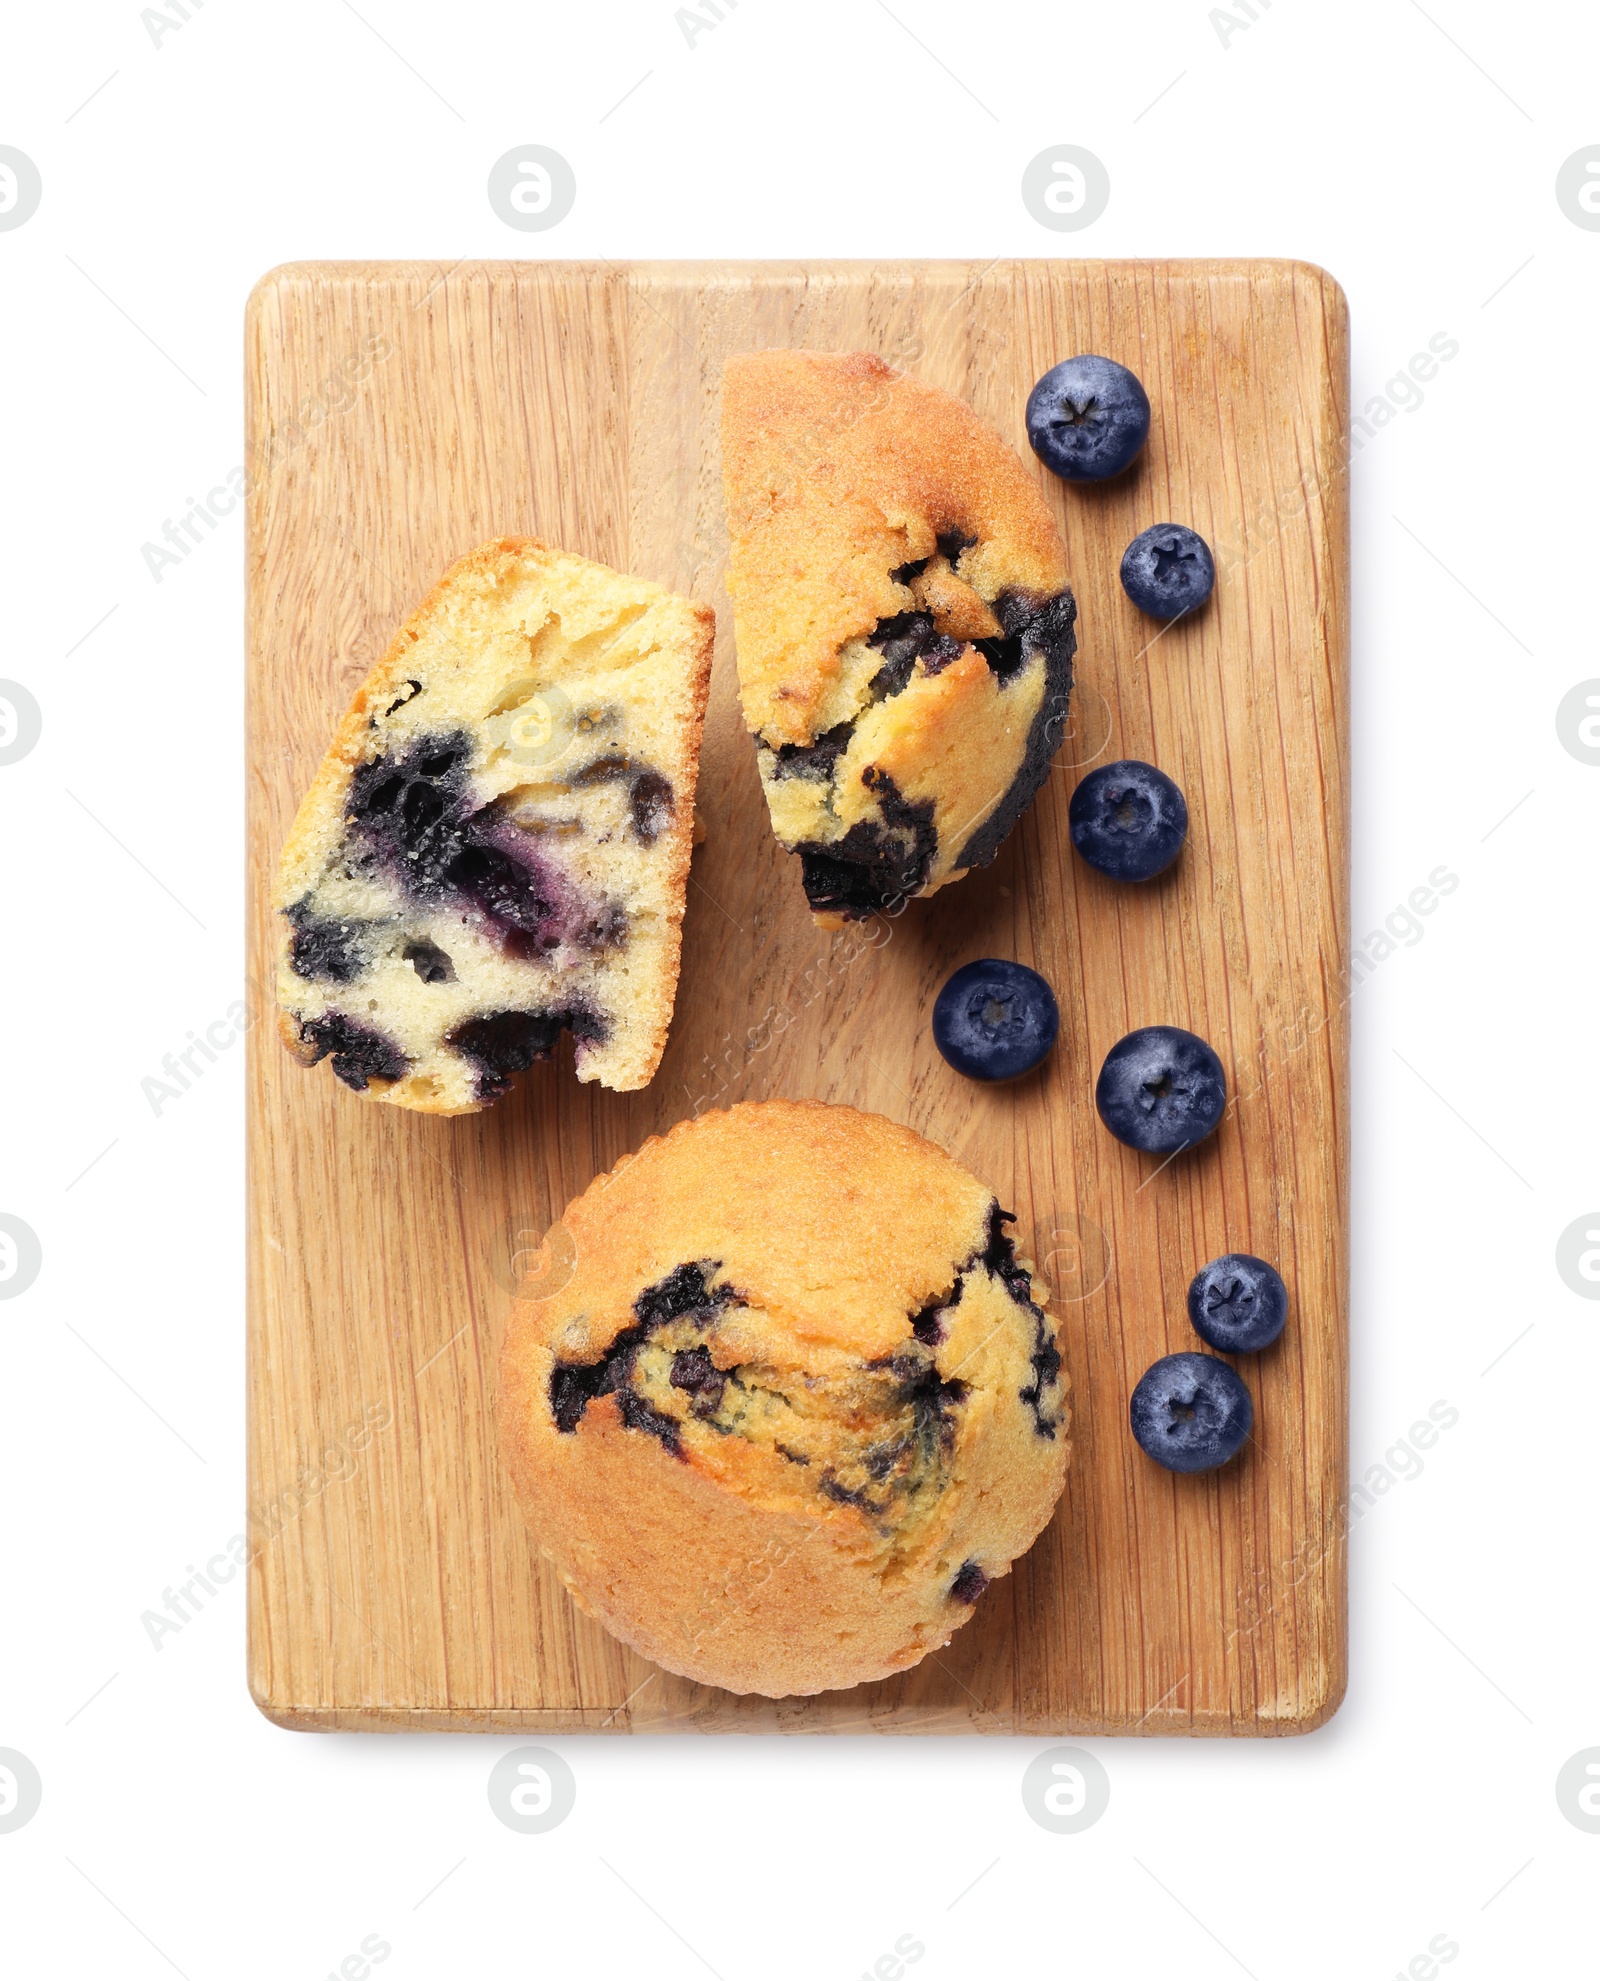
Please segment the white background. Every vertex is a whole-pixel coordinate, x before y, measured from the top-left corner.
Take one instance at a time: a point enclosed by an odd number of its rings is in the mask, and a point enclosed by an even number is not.
[[[927,1948],[916,1975],[1390,1977],[1446,1934],[1460,1975],[1594,1974],[1600,1840],[1562,1819],[1553,1788],[1561,1763],[1600,1740],[1595,1587],[1600,1312],[1557,1276],[1557,1236],[1597,1202],[1595,838],[1600,772],[1561,749],[1554,712],[1570,687],[1595,674],[1599,241],[1557,207],[1557,167],[1600,135],[1593,8],[1277,0],[1221,29],[1200,0],[1117,7],[745,0],[690,45],[667,0],[580,6],[211,0],[156,43],[133,1],[8,9],[0,74],[0,138],[38,163],[43,204],[0,242],[0,556],[8,620],[0,668],[42,704],[43,742],[0,774],[0,995],[5,1039],[0,1203],[43,1241],[38,1283],[0,1308],[0,1739],[41,1771],[43,1808],[0,1842],[0,1969],[22,1976],[324,1977],[373,1933],[393,1948],[382,1975],[859,1976],[908,1932]],[[1355,931],[1364,935],[1443,862],[1461,886],[1355,993],[1353,1451],[1358,1479],[1440,1398],[1460,1420],[1353,1531],[1351,1691],[1326,1730],[1287,1742],[1099,1741],[1110,1811],[1077,1837],[1036,1827],[1018,1795],[1036,1741],[566,1739],[578,1805],[551,1835],[518,1836],[493,1818],[484,1782],[509,1739],[290,1735],[259,1718],[244,1689],[243,1577],[157,1652],[139,1617],[243,1525],[241,1047],[156,1119],[139,1084],[241,994],[241,517],[155,583],[140,548],[241,459],[241,310],[254,279],[287,258],[593,256],[1295,255],[1327,265],[1350,295],[1358,408],[1443,331],[1461,351],[1355,461]],[[553,145],[575,166],[577,205],[550,234],[512,234],[485,199],[489,165],[525,142]],[[1087,233],[1047,234],[1018,195],[1024,164],[1064,140],[1106,161],[1112,199]]]

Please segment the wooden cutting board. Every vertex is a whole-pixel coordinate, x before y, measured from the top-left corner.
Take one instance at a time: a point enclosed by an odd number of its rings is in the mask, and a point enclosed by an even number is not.
[[[1300,263],[304,264],[265,277],[248,306],[250,926],[256,1005],[249,1074],[250,1686],[264,1713],[292,1728],[1292,1733],[1321,1724],[1345,1688],[1347,1105],[1347,316],[1337,284]],[[743,1699],[666,1676],[577,1612],[535,1556],[498,1463],[493,1412],[496,1357],[516,1275],[569,1198],[647,1136],[700,1109],[773,1094],[843,1100],[908,1123],[954,1152],[1012,1206],[1061,1322],[1073,1404],[1071,1475],[1054,1524],[945,1649],[897,1679],[805,1701]],[[647,1092],[618,1096],[575,1083],[569,1050],[484,1116],[438,1121],[364,1103],[281,1052],[270,1017],[269,882],[279,843],[345,704],[406,613],[456,555],[498,533],[529,533],[712,602],[720,622],[676,1020],[663,1066]],[[1022,409],[1036,376],[1068,353],[1103,351],[1138,371],[1155,407],[1150,442],[1135,472],[1107,486],[1068,489],[1038,471],[1066,541],[1081,635],[1073,719],[1054,773],[994,864],[886,925],[821,935],[805,913],[794,862],[775,847],[737,703],[717,441],[719,371],[728,352],[775,345],[872,350],[967,398],[1028,460]],[[1275,1258],[1293,1293],[1286,1338],[1240,1365],[1258,1406],[1254,1442],[1222,1473],[1179,1479],[1147,1462],[1128,1435],[1128,1393],[1153,1358],[1193,1347],[1184,1294],[1195,1269],[1225,1249]],[[1236,1104],[1216,1138],[1165,1166],[1118,1145],[1097,1122],[1091,1091],[1104,1053],[1130,1028],[1171,1021],[1207,1036],[1228,1067]],[[933,995],[958,963],[1013,956],[1044,972],[1061,999],[1062,1037],[1045,1077],[989,1092],[947,1069],[928,1032]],[[1186,789],[1191,836],[1175,872],[1143,888],[1115,887],[1070,853],[1066,803],[1090,760],[1152,759]],[[1222,575],[1210,608],[1162,635],[1120,592],[1120,553],[1142,527],[1175,519],[1213,543]]]

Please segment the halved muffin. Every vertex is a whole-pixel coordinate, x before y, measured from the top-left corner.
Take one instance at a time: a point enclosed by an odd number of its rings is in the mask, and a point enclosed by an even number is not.
[[[824,927],[893,907],[990,861],[1046,776],[1066,722],[1077,616],[1059,536],[1041,490],[1014,450],[963,401],[868,354],[780,350],[731,356],[722,381],[722,449],[740,690],[777,839],[799,855],[807,901]]]
[[[676,988],[700,743],[715,628],[711,609],[529,538],[500,538],[457,561],[416,609],[358,692],[296,818],[282,856],[273,905],[280,918],[279,1025],[287,1047],[308,1066],[327,1056],[344,1084],[372,1098],[442,1115],[477,1110],[508,1090],[512,1074],[551,1054],[563,1028],[574,1036],[578,1077],[626,1091],[647,1085],[663,1054]]]

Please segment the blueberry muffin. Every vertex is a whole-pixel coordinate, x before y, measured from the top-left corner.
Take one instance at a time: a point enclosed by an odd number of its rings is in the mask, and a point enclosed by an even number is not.
[[[730,357],[722,390],[722,449],[740,690],[777,839],[799,855],[805,895],[820,925],[868,917],[990,861],[1046,776],[1066,723],[1077,617],[1059,536],[1041,490],[1015,451],[964,402],[869,355],[776,350]]]
[[[573,1035],[578,1078],[629,1091],[649,1083],[663,1051],[675,996],[701,734],[715,627],[711,609],[526,537],[493,540],[455,563],[411,616],[352,701],[284,847],[273,903],[278,918],[280,1030],[290,1051],[309,1066],[327,1058],[343,1083],[365,1096],[440,1115],[474,1111],[505,1093],[514,1074],[552,1053],[563,1029]]]
[[[517,1305],[502,1354],[498,1406],[502,1447],[531,1532],[579,1605],[632,1647],[674,1672],[735,1691],[778,1697],[849,1686],[903,1670],[944,1644],[1052,1517],[1069,1461],[1065,1380],[1053,1322],[1040,1309],[994,1196],[950,1156],[905,1128],[843,1106],[770,1100],[686,1120],[590,1185],[561,1219],[571,1278],[545,1298]]]

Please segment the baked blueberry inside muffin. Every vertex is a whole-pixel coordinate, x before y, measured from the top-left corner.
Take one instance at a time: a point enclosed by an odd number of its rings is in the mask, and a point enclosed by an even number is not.
[[[323,1060],[355,1092],[433,1113],[469,1112],[505,1094],[515,1074],[551,1054],[564,1029],[574,1037],[578,1075],[622,1090],[646,1085],[660,1059],[674,1000],[701,731],[715,625],[709,609],[530,539],[497,539],[459,561],[418,608],[357,694],[292,828],[278,873],[280,1025],[287,1045],[308,1065]]]
[[[866,355],[771,351],[730,357],[723,378],[722,443],[741,696],[777,838],[799,856],[807,902],[824,925],[872,915],[990,861],[1044,779],[1061,738],[1071,691],[1076,612],[1058,534],[1041,491],[1016,452],[960,399]]]
[[[1065,1385],[1055,1327],[1036,1301],[994,1195],[941,1150],[882,1118],[819,1103],[766,1102],[686,1121],[591,1186],[562,1217],[574,1260],[572,1279],[546,1299],[519,1306],[503,1351],[500,1404],[502,1442],[532,1531],[578,1601],[648,1657],[707,1683],[777,1696],[852,1684],[906,1667],[945,1641],[1049,1520],[1067,1468]]]

